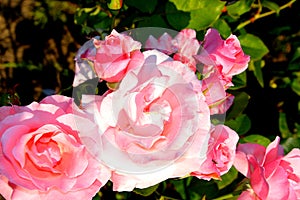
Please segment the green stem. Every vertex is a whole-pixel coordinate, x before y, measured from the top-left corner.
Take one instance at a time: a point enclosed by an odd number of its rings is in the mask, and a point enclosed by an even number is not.
[[[155,194],[159,196],[161,198],[159,199],[165,200],[163,199],[174,200],[180,200],[176,198],[175,198],[160,194],[159,192],[155,191]]]
[[[261,14],[259,13],[258,13],[252,18],[246,21],[241,23],[237,26],[236,30],[242,29],[242,28],[258,19],[271,15],[277,12],[273,10],[269,11]],[[296,0],[291,0],[291,1],[285,4],[280,7],[279,6],[279,11],[284,9],[288,7],[291,7],[292,4],[296,2]]]
[[[184,181],[184,189],[186,196],[186,200],[190,200],[190,196],[188,188],[188,183],[189,179],[188,181],[189,178],[185,178]]]

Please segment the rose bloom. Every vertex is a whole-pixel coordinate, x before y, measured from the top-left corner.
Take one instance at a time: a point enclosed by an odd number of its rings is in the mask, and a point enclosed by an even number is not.
[[[228,87],[227,83],[221,80],[219,71],[216,69],[209,74],[205,75],[207,76],[202,80],[202,89],[204,96],[205,94],[206,101],[205,99],[206,102],[209,106],[211,115],[216,114],[223,114],[229,109],[233,102],[234,98],[234,96],[226,92],[226,90]]]
[[[201,179],[210,180],[211,178],[216,179],[221,179],[221,175],[227,173],[232,166],[234,161],[235,157],[236,146],[239,139],[239,137],[235,131],[224,125],[216,125],[211,128],[210,135],[209,144],[207,153],[207,157],[204,163],[199,167],[201,168],[191,174],[191,175],[195,176]]]
[[[172,36],[167,33],[165,33],[162,35],[157,39],[151,35],[150,35],[145,44],[145,49],[150,50],[157,50],[162,52],[168,55],[169,55],[175,52],[176,50],[176,49],[172,44]]]
[[[71,199],[91,199],[110,178],[110,171],[99,163],[86,149],[79,138],[76,121],[81,121],[86,127],[86,131],[98,130],[92,122],[85,118],[84,113],[77,115],[73,115],[73,102],[71,98],[58,95],[45,97],[40,103],[34,102],[29,105],[25,106],[0,107],[0,193],[7,199],[56,199],[60,200]]]
[[[199,42],[196,38],[196,31],[192,29],[182,29],[172,40],[172,36],[171,36],[167,33],[165,33],[157,39],[152,36],[150,36],[147,40],[145,44],[145,48],[148,49],[155,49],[160,51],[169,55],[174,53],[173,59],[176,60],[180,61],[188,66],[191,70],[196,71],[196,61],[193,56],[197,54],[199,50],[200,46]]]
[[[300,149],[294,149],[286,155],[284,155],[283,148],[279,144],[281,138],[277,137],[266,149],[263,145],[247,143],[245,144],[239,144],[237,150],[236,157],[234,164],[237,170],[250,179],[251,188],[243,192],[239,198],[240,199],[258,199],[287,200],[295,200],[300,198],[300,172],[299,168],[300,160]]]
[[[226,77],[231,79],[233,76],[241,73],[247,69],[249,60],[251,56],[245,55],[241,47],[238,39],[235,35],[231,35],[225,40],[222,39],[219,33],[216,29],[211,28],[207,31],[203,41],[203,48],[199,55],[195,56],[196,59],[206,65],[205,66],[203,72],[204,74],[212,70],[215,66],[219,66],[221,69],[221,74]]]
[[[94,69],[99,78],[108,82],[120,82],[127,72],[132,69],[139,66],[143,64],[143,55],[140,51],[141,47],[141,43],[132,39],[131,37],[123,34],[118,33],[117,31],[113,30],[110,35],[106,36],[104,40],[100,40],[94,39],[94,44],[96,48],[96,52],[95,56],[87,56],[87,58],[93,61],[94,65]]]
[[[127,73],[120,84],[117,90],[106,93],[103,98],[96,98],[94,107],[95,119],[101,128],[99,133],[94,132],[86,133],[82,136],[88,141],[87,148],[103,162],[112,169],[113,190],[122,191],[131,191],[135,188],[145,188],[156,184],[170,178],[185,176],[198,169],[201,164],[206,158],[206,154],[209,136],[210,122],[209,110],[201,90],[201,83],[196,77],[194,72],[181,62],[170,60],[168,56],[156,50],[144,51],[145,59],[144,65]]]
[[[200,44],[196,37],[196,31],[192,29],[182,29],[176,36],[172,41],[173,45],[179,50],[173,55],[174,60],[177,60],[189,66],[191,70],[196,71],[196,61],[194,58],[195,55],[197,55],[200,48]]]

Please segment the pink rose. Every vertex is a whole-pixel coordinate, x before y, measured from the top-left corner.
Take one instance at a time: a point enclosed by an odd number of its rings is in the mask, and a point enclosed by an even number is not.
[[[200,48],[200,44],[196,37],[196,31],[192,29],[182,29],[172,41],[173,45],[179,50],[173,55],[174,60],[176,60],[180,61],[185,64],[186,64],[194,71],[196,71],[196,61],[194,58],[195,55],[197,55]]]
[[[194,71],[196,71],[196,61],[193,56],[197,54],[200,47],[200,43],[199,42],[196,38],[196,34],[195,30],[191,29],[182,29],[172,40],[172,37],[167,33],[165,33],[157,39],[152,36],[149,37],[146,42],[145,47],[147,49],[155,49],[160,51],[169,55],[175,53],[173,57],[174,61],[175,60],[181,61],[184,65],[185,64],[189,67]]]
[[[251,189],[248,190],[242,193],[240,199],[245,199],[246,196],[249,199],[274,199],[283,200],[287,199],[292,200],[300,199],[300,189],[299,185],[300,181],[300,172],[299,168],[300,160],[300,149],[294,149],[288,154],[284,156],[283,148],[279,144],[280,138],[277,137],[273,142],[269,144],[267,148],[258,144],[252,144],[248,143],[239,145],[237,149],[236,157],[234,164],[237,170],[250,179]]]
[[[294,148],[286,155],[282,158],[282,162],[280,164],[285,170],[287,174],[288,179],[290,186],[290,193],[289,197],[291,197],[291,199],[299,199],[300,197],[300,167],[299,169],[300,163],[300,149],[296,148]]]
[[[71,98],[55,95],[44,98],[40,103],[34,102],[27,106],[0,107],[0,114],[0,193],[7,199],[56,199],[60,200],[69,199],[91,199],[108,180],[110,177],[110,171],[89,154],[79,138],[77,125],[75,119],[82,121],[86,124],[86,131],[98,130],[92,122],[85,118],[82,112],[82,116],[73,114],[73,109],[76,109]]]
[[[145,44],[145,49],[150,50],[157,50],[162,52],[168,55],[169,55],[175,52],[176,50],[176,49],[172,44],[172,36],[167,33],[165,33],[162,35],[157,39],[151,35],[150,35]]]
[[[206,102],[209,106],[211,115],[216,114],[223,114],[229,109],[233,102],[234,98],[234,96],[226,92],[226,90],[228,87],[227,83],[220,78],[221,75],[217,69],[216,69],[209,74],[208,74],[203,78],[202,83],[203,81],[202,91],[206,98]]]
[[[117,31],[113,30],[110,35],[106,36],[104,40],[98,40],[96,37],[86,43],[78,52],[76,59],[77,66],[76,67],[76,72],[77,80],[79,75],[84,77],[88,77],[92,78],[95,76],[91,75],[87,76],[86,74],[90,73],[94,70],[100,80],[104,80],[108,82],[120,82],[127,72],[132,69],[139,66],[143,64],[143,55],[140,51],[141,47],[141,43],[132,39],[131,37],[123,34],[119,34]],[[85,81],[80,81],[76,80],[74,84],[76,87],[80,83]],[[93,45],[91,45],[91,41],[93,41]],[[82,66],[85,69],[81,69]],[[89,60],[90,62],[84,61]]]
[[[221,66],[221,73],[226,77],[230,78],[234,75],[240,74],[247,69],[250,58],[248,55],[245,55],[241,47],[238,39],[235,35],[231,35],[225,40],[223,40],[217,30],[212,28],[207,31],[203,43],[203,51],[199,55],[195,56],[197,60],[205,64],[203,73],[206,73],[212,70],[212,67],[217,66]]]
[[[106,36],[104,41],[100,40],[94,40],[94,44],[96,48],[96,54],[94,60],[94,68],[99,78],[105,80],[109,82],[120,82],[125,75],[129,70],[142,65],[143,61],[143,55],[140,51],[141,43],[132,39],[131,37],[126,35],[120,34],[114,30],[113,30],[110,35]]]
[[[216,179],[220,179],[221,175],[227,173],[232,166],[234,161],[235,155],[236,147],[239,137],[235,131],[226,126],[222,125],[217,125],[211,128],[210,135],[209,144],[207,153],[207,157],[204,163],[200,167],[199,169],[191,174],[192,175],[202,179],[209,180],[212,178]]]
[[[95,100],[95,117],[101,129],[98,133],[94,132],[86,133],[83,137],[93,140],[86,147],[113,170],[111,180],[113,184],[113,189],[119,191],[130,191],[136,188],[145,188],[163,181],[169,178],[185,176],[198,169],[199,165],[205,160],[210,126],[210,118],[209,109],[202,94],[200,82],[196,77],[193,71],[179,61],[169,61],[163,53],[154,50],[145,52],[145,62],[143,66],[127,73],[120,84],[117,90],[107,93],[101,101]]]

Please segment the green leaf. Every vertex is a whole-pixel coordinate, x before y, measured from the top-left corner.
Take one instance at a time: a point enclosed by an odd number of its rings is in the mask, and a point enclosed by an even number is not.
[[[219,189],[220,190],[224,188],[233,182],[238,176],[238,171],[233,167],[231,167],[229,171],[225,174],[221,176],[221,180],[220,181],[216,181],[217,184]]]
[[[298,47],[295,52],[289,64],[288,69],[291,70],[299,71],[300,69],[300,47]]]
[[[252,60],[256,61],[257,60],[261,60],[269,51],[265,44],[263,42],[260,38],[254,35],[250,34],[245,34],[238,37],[238,38],[241,44],[244,53],[250,55],[251,59]]]
[[[300,59],[300,47],[298,47],[295,52],[291,60],[291,62],[295,62],[295,61]]]
[[[291,136],[291,133],[288,127],[286,116],[286,114],[282,112],[279,112],[279,128],[282,138],[287,138]]]
[[[253,62],[254,68],[254,74],[258,82],[263,89],[264,86],[264,82],[263,78],[262,67],[264,66],[264,62],[261,60],[257,60],[259,61],[255,61]]]
[[[101,192],[99,192],[91,199],[94,200],[101,200],[101,194],[102,196]]]
[[[183,28],[189,28],[197,30],[202,30],[207,28],[215,21],[219,18],[222,13],[222,9],[223,9],[226,2],[224,2],[217,0],[200,0],[202,1],[196,0],[169,0],[177,7],[175,8],[179,11],[188,13],[190,18],[186,27]],[[171,25],[176,28],[177,27],[176,22],[177,21],[172,20],[172,16],[176,13],[174,13],[174,8],[172,11],[168,5],[166,11],[168,20]]]
[[[113,21],[113,19],[108,17],[104,17],[106,18],[103,18],[100,22],[96,23],[93,25],[96,30],[109,30]]]
[[[269,139],[261,135],[252,134],[254,135],[250,135],[240,139],[240,142],[243,143],[254,143],[262,145],[266,147],[269,145],[270,141]]]
[[[231,86],[230,89],[231,90],[235,90],[246,87],[247,83],[247,76],[246,71],[243,72],[237,75],[233,76],[232,81],[232,82],[234,85],[235,86]]]
[[[300,96],[300,72],[294,72],[296,73],[292,73],[294,74],[298,77],[294,78],[291,84],[291,87],[294,92],[298,95]]]
[[[96,30],[109,30],[111,26],[113,20],[111,16],[107,15],[109,14],[104,11],[101,11],[101,7],[99,6],[94,6],[96,7],[88,8],[78,9],[74,17],[75,23],[81,25],[82,27],[82,32],[88,34],[95,31]]]
[[[186,197],[187,194],[185,192],[185,180],[183,179],[174,179],[169,181],[174,185],[175,190],[179,193],[182,199],[187,199],[187,195]]]
[[[99,78],[93,78],[95,79],[90,79],[73,88],[73,97],[75,102],[79,107],[82,97],[83,94],[93,95],[97,93],[97,87],[96,87],[99,80]]]
[[[149,17],[143,18],[142,20],[138,22],[138,27],[159,27],[168,28],[168,26],[165,20],[159,15],[152,15]]]
[[[236,131],[239,135],[242,135],[246,133],[250,130],[251,126],[251,121],[249,117],[245,114],[242,114],[240,115],[234,119],[227,120],[225,123],[225,125],[229,126],[231,128]]]
[[[224,19],[220,19],[220,17],[218,20],[213,23],[212,27],[218,30],[220,34],[223,38],[228,38],[232,32],[230,27]]]
[[[208,181],[199,179],[194,177],[188,187],[189,199],[193,199],[197,200],[202,199],[205,195],[205,199],[211,199],[215,198],[218,194],[219,189],[215,181]],[[187,199],[186,197],[185,199]]]
[[[88,35],[93,32],[95,31],[95,29],[87,26],[83,26],[82,28],[82,32],[87,35]]]
[[[262,6],[274,11],[278,14],[279,14],[280,10],[280,9],[279,5],[275,3],[272,1],[265,0],[263,1],[262,2]]]
[[[284,149],[285,154],[289,152],[294,148],[300,148],[300,138],[296,137],[290,137],[282,143],[282,145]]]
[[[189,177],[181,179],[175,179],[169,180],[170,182],[174,187],[174,188],[181,198],[179,199],[184,199],[197,200],[201,199],[204,195],[208,196],[212,196],[215,195],[218,189],[216,183],[213,181],[209,181],[201,180],[195,177],[191,176],[189,176]],[[200,191],[199,188],[203,188]]]
[[[21,105],[20,99],[19,95],[15,92],[13,92],[9,94],[1,94],[0,97],[0,106],[6,106],[17,105]]]
[[[109,89],[114,90],[118,89],[120,82],[107,82],[106,84]]]
[[[235,3],[228,6],[227,7],[227,11],[230,16],[234,18],[238,18],[243,14],[251,10],[251,6],[254,2],[256,0],[240,0],[236,2]]]
[[[87,12],[84,11],[84,9],[77,9],[75,14],[74,16],[74,20],[75,24],[83,24],[86,19],[88,16]]]
[[[178,30],[179,30],[183,29],[187,27],[191,18],[189,12],[185,12],[178,10],[177,10],[176,6],[172,3],[167,2],[166,7],[166,17],[171,26]]]
[[[135,192],[137,194],[144,196],[149,196],[154,192],[156,191],[159,186],[159,184],[158,184],[151,186],[147,188],[142,189],[136,188],[132,191]]]
[[[122,0],[110,0],[110,3],[108,3],[108,8],[114,10],[116,10],[121,9],[122,5]]]
[[[124,3],[128,6],[130,6],[136,8],[142,12],[147,13],[151,13],[155,10],[155,6],[156,7],[158,2],[156,1],[158,0],[149,0],[145,1],[137,0],[125,0]]]
[[[233,104],[229,110],[227,115],[226,118],[227,120],[238,117],[244,110],[247,107],[250,97],[246,92],[242,92],[237,94],[233,96],[235,96]]]

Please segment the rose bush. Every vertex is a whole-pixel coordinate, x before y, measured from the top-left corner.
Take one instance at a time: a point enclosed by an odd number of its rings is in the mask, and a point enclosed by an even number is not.
[[[44,98],[40,103],[34,102],[27,106],[14,106],[10,107],[6,106],[0,108],[0,181],[0,192],[7,200],[14,199],[91,199],[110,178],[110,171],[89,154],[78,135],[78,129],[76,124],[74,118],[78,118],[88,125],[90,131],[94,129],[95,125],[90,121],[85,118],[84,113],[78,110],[79,115],[73,115],[73,100],[68,97],[57,95]]]
[[[26,92],[38,83],[38,90],[47,95],[57,92],[70,96],[69,74],[73,74],[73,65],[69,59],[77,45],[88,35],[100,34],[103,40],[98,36],[84,44],[76,56],[76,74],[73,85],[76,89],[74,101],[80,106],[80,110],[75,109],[70,113],[69,106],[59,105],[69,115],[59,116],[57,127],[66,131],[66,122],[72,118],[77,122],[70,122],[72,129],[80,131],[80,141],[78,145],[68,145],[74,134],[66,134],[64,145],[57,137],[63,135],[58,133],[47,142],[48,132],[33,142],[41,151],[47,148],[53,164],[58,160],[55,145],[72,147],[62,153],[80,151],[83,142],[90,152],[98,158],[104,171],[112,173],[111,179],[116,190],[134,190],[130,193],[126,192],[119,193],[111,191],[111,182],[101,189],[95,199],[144,199],[141,195],[148,199],[237,199],[241,193],[240,199],[299,199],[299,149],[291,149],[300,145],[299,102],[300,89],[299,31],[294,21],[299,21],[299,0],[277,1],[197,0],[183,1],[175,0],[159,1],[121,0],[99,1],[52,1],[40,0],[28,6],[27,1],[4,1],[0,15],[2,32],[0,48],[0,99],[1,105],[20,104],[42,96]],[[184,85],[196,88],[210,113],[208,141],[197,141],[196,133],[184,142],[173,140],[182,125],[169,126],[181,119],[177,111],[175,96],[179,94],[181,103],[191,103],[188,110],[198,104],[185,98],[186,92],[167,96],[164,92]],[[15,184],[18,179],[14,175],[7,177],[8,165],[4,162],[0,172],[0,191],[3,196],[16,199],[30,198],[45,198],[45,191],[32,189],[30,193],[38,195],[19,195],[21,186]],[[182,82],[179,73],[178,80],[170,79],[177,71],[172,68],[183,64],[192,70],[200,83]],[[232,163],[238,138],[234,130],[241,136],[240,143],[253,142],[265,145],[246,145],[238,150],[239,170],[250,171],[244,179],[234,167],[226,174]],[[164,34],[156,39],[150,36],[145,49],[159,50],[166,55],[153,51],[142,52],[141,43],[149,32],[156,36],[162,29],[153,30],[155,26],[183,30],[177,34]],[[10,148],[0,148],[2,155],[12,155],[19,159],[23,149],[28,159],[36,158],[27,149],[18,144]],[[0,109],[2,121],[7,122],[8,116],[15,117],[17,107]],[[155,78],[149,73],[144,81],[139,72],[149,65],[159,72]],[[277,140],[266,148],[270,138],[282,133],[282,145],[288,154],[284,155]],[[136,186],[145,187],[166,178],[180,176],[144,190],[131,189]],[[237,37],[229,33],[236,33],[246,53],[252,56],[249,72],[241,74],[247,67],[250,58],[243,53]],[[186,161],[192,164],[193,157],[198,169],[186,175]],[[191,152],[200,150],[196,143],[202,144],[204,158],[199,160]],[[34,68],[38,68],[52,73],[36,77]],[[107,31],[114,29],[127,30],[127,36],[114,31],[106,37]],[[137,28],[151,26],[135,35],[131,28]],[[91,190],[95,194],[94,185],[85,185],[81,191]],[[2,140],[5,145],[12,131],[6,131]],[[55,186],[48,190],[51,194],[60,189]],[[73,198],[73,191],[60,198]],[[46,124],[39,131],[51,129],[50,125]],[[38,41],[31,39],[40,34],[42,39]],[[191,117],[187,121],[191,122],[202,117]],[[163,146],[164,139],[170,141],[170,145]],[[156,136],[160,130],[169,134]],[[173,155],[172,148],[174,143],[178,145]],[[40,169],[42,174],[45,170],[45,161]],[[189,130],[198,125],[187,126],[183,128]],[[171,80],[174,85],[162,84]],[[137,80],[137,84],[130,82],[130,78]],[[56,101],[49,101],[49,104],[58,105]],[[172,73],[165,74],[167,66]],[[134,90],[126,88],[127,82]],[[17,128],[17,124],[8,129],[13,130]],[[203,181],[189,175],[211,181]],[[125,88],[126,94],[118,91]],[[79,36],[79,28],[84,35]],[[198,41],[203,35],[205,40]],[[224,116],[229,108],[229,115]],[[150,59],[157,58],[156,63]],[[229,125],[233,130],[223,125]],[[68,116],[68,120],[61,119]]]
[[[243,192],[239,198],[240,199],[274,199],[283,200],[287,199],[291,200],[300,198],[300,186],[299,188],[300,174],[299,168],[300,160],[300,149],[294,149],[284,156],[283,148],[279,145],[280,139],[281,138],[277,137],[273,142],[269,144],[267,148],[261,145],[252,143],[240,144],[238,146],[234,166],[245,176],[250,179],[251,188]]]
[[[146,42],[145,51],[141,52],[141,44],[129,36],[114,31],[103,40],[94,38],[86,42],[79,50],[75,58],[76,64],[76,73],[73,84],[78,107],[74,104],[72,99],[61,96],[52,96],[24,107],[2,107],[3,124],[1,145],[2,153],[0,158],[6,163],[0,168],[2,194],[9,198],[16,198],[21,195],[50,199],[56,194],[56,198],[91,198],[110,179],[114,191],[131,191],[137,188],[146,188],[171,178],[178,178],[192,176],[205,180],[220,179],[232,166],[239,136],[227,126],[213,123],[212,115],[225,113],[232,104],[234,96],[225,91],[232,85],[231,80],[233,75],[240,73],[246,68],[249,57],[245,55],[234,37],[224,40],[217,38],[218,42],[203,61],[205,50],[200,48],[201,42],[196,39],[196,31],[189,29],[184,29],[173,38],[166,33],[157,39],[151,36]],[[97,82],[104,82],[108,85],[102,95],[87,94],[80,90],[85,87],[86,82],[95,83],[93,90],[97,91]],[[205,44],[217,35],[209,29]],[[20,136],[20,140],[7,141],[8,135]],[[17,165],[16,170],[11,173],[8,169],[10,165]],[[220,62],[223,53],[230,62]],[[51,177],[51,181],[43,182],[42,176]],[[72,161],[81,164],[67,166]],[[24,154],[16,154],[22,150],[25,149]]]

